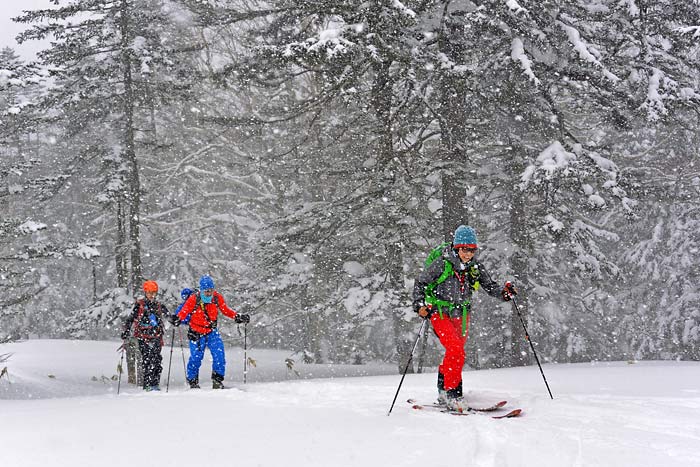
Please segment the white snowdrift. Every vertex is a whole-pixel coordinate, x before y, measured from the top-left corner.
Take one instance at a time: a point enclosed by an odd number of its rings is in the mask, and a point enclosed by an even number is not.
[[[115,381],[108,380],[116,368],[115,342],[31,341],[0,346],[0,354],[15,353],[6,363],[10,379],[0,377],[0,466],[189,466],[198,465],[247,466],[422,466],[700,466],[700,362],[670,362],[608,363],[544,366],[556,400],[550,400],[536,367],[464,373],[467,398],[476,405],[508,398],[511,407],[521,406],[526,414],[519,419],[497,420],[478,415],[459,417],[413,410],[405,401],[409,396],[428,401],[435,397],[435,374],[408,375],[391,417],[386,414],[399,381],[400,375],[241,383],[241,349],[230,352],[227,380],[232,389],[223,391],[183,389],[182,357],[177,346],[173,355],[174,380],[168,393],[145,393],[125,384],[117,397]],[[295,378],[279,360],[283,352],[254,350],[249,353],[259,364],[250,370],[248,381],[270,377]],[[363,369],[371,374],[394,369],[384,366],[347,366],[337,374],[356,374]],[[328,374],[330,367],[295,364],[301,376]],[[210,362],[205,360],[202,377],[210,370]],[[169,351],[164,349],[166,369]]]

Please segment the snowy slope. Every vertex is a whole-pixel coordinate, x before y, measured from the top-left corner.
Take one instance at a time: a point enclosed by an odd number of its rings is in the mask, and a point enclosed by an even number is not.
[[[189,466],[198,465],[245,466],[365,466],[700,466],[700,363],[672,362],[609,363],[544,366],[556,400],[550,401],[536,367],[464,373],[465,387],[470,388],[468,399],[479,404],[506,398],[527,412],[521,419],[498,420],[478,415],[459,417],[416,411],[403,401],[409,396],[430,401],[434,396],[435,374],[408,375],[392,416],[386,417],[400,375],[257,382],[244,385],[240,382],[240,350],[231,351],[228,379],[232,389],[223,391],[183,389],[181,356],[176,346],[172,367],[177,381],[167,393],[144,393],[132,387],[116,396],[116,382],[98,380],[113,375],[116,364],[115,342],[31,341],[0,346],[0,354],[15,352],[6,365],[11,379],[0,378],[0,466]],[[250,351],[260,365],[249,373],[250,378],[288,377],[279,351]],[[392,367],[347,367],[335,374],[379,373]],[[297,364],[298,372],[328,375],[329,368]],[[209,369],[206,359],[202,377]],[[169,348],[164,351],[166,366]]]

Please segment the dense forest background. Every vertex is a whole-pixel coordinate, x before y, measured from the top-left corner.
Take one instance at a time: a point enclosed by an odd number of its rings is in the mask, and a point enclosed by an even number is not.
[[[441,1],[437,0],[72,0],[47,3],[47,10],[29,11],[14,20],[27,25],[17,41],[51,40],[36,62],[27,64],[10,47],[0,51],[0,341],[40,337],[116,339],[119,320],[139,293],[143,278],[159,281],[162,301],[176,307],[180,288],[195,285],[200,274],[211,274],[230,305],[253,315],[247,336],[253,346],[290,349],[309,362],[405,361],[420,324],[409,304],[412,285],[428,253],[463,223],[477,228],[481,259],[499,281],[514,280],[520,292],[519,305],[542,360],[552,363],[620,359],[700,359],[700,156],[700,1],[692,0]],[[468,348],[471,367],[500,367],[530,363],[531,356],[518,319],[509,305],[477,293]],[[425,338],[417,365],[435,365],[440,354],[435,339]],[[223,321],[221,328],[231,343],[241,339],[235,324]]]

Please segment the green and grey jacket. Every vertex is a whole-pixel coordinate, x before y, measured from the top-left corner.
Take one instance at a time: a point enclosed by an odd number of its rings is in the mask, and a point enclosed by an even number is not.
[[[441,316],[446,314],[452,317],[457,317],[468,312],[473,291],[482,288],[491,296],[498,297],[502,289],[491,277],[482,263],[474,259],[467,264],[463,264],[454,250],[449,245],[443,252],[442,257],[435,260],[429,267],[419,274],[414,283],[413,298],[413,309],[417,312],[419,308],[425,305],[433,305],[433,310],[440,312]],[[440,278],[449,271],[442,282],[438,283]],[[451,268],[446,265],[446,261],[450,263]]]

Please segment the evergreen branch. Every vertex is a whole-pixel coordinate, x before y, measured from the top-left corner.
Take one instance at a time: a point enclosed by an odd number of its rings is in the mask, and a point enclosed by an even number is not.
[[[0,301],[0,308],[5,308],[28,303],[29,301],[33,299],[39,294],[48,288],[48,286],[41,286],[31,291],[23,294],[17,297],[11,298],[6,300]]]

